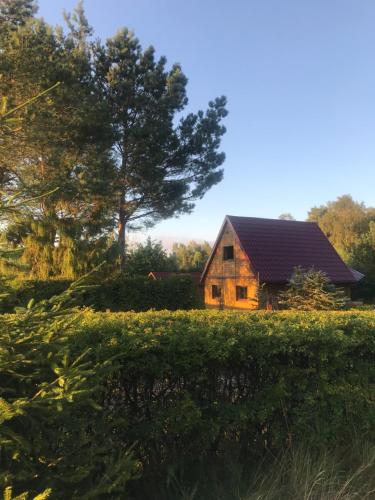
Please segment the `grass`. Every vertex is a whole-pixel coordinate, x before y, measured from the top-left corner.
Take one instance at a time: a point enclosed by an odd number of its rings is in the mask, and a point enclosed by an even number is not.
[[[156,481],[141,479],[138,485],[141,489],[133,498],[151,498],[157,500],[360,500],[375,499],[375,446],[368,443],[353,444],[346,449],[314,451],[302,445],[286,450],[278,456],[266,456],[261,461],[248,463],[229,451],[218,460],[212,461],[208,464],[197,459],[197,463],[187,465],[182,463],[166,472],[163,479]]]

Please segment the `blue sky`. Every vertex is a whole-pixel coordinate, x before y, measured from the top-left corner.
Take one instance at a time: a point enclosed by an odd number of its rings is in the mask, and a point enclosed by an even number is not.
[[[297,219],[304,220],[310,208],[347,193],[369,205],[375,205],[375,2],[371,0],[100,0],[85,0],[85,7],[88,18],[99,38],[107,38],[123,25],[132,28],[144,47],[153,44],[159,55],[165,55],[169,63],[180,62],[188,78],[189,110],[204,109],[210,99],[222,94],[227,95],[229,114],[226,120],[227,132],[221,145],[226,155],[224,180],[199,201],[193,214],[159,223],[149,234],[167,243],[172,240],[205,239],[213,241],[225,214],[278,218],[282,212],[291,212]],[[52,24],[62,24],[62,9],[73,10],[76,0],[39,0],[39,14]]]

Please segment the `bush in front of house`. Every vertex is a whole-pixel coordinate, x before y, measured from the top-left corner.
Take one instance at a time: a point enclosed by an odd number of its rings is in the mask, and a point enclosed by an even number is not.
[[[307,269],[298,266],[294,270],[285,290],[279,293],[278,300],[278,304],[283,308],[287,309],[311,311],[316,310],[336,310],[345,308],[348,302],[348,298],[342,290],[335,287],[324,272],[313,268]]]

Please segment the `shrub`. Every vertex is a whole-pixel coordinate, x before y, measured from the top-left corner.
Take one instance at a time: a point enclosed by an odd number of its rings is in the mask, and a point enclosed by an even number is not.
[[[334,310],[344,308],[348,301],[348,299],[342,290],[336,290],[336,288],[330,281],[327,275],[323,272],[313,268],[306,270],[300,267],[296,267],[285,291],[280,292],[278,301],[282,308],[308,311],[313,310]]]
[[[102,311],[108,309],[112,311],[145,311],[151,309],[167,309],[171,310],[196,308],[202,305],[202,299],[197,286],[189,276],[184,277],[178,276],[173,277],[163,280],[152,280],[142,276],[134,277],[124,277],[122,276],[116,279],[109,280],[96,289],[94,289],[84,296],[84,303],[91,306],[96,310]]]
[[[145,311],[151,309],[161,310],[166,309],[172,310],[183,309],[190,309],[203,307],[203,296],[200,289],[190,276],[175,276],[165,280],[151,280],[143,276],[132,277],[120,276],[115,278],[103,279],[100,285],[90,288],[82,294],[79,304],[83,306],[89,306],[98,311],[104,311],[108,309],[112,311]],[[0,312],[13,312],[15,307],[24,306],[33,298],[37,301],[47,300],[61,293],[72,283],[68,280],[36,280],[21,282],[0,304]]]
[[[123,418],[123,424],[116,429],[116,438],[126,446],[136,442],[138,456],[148,469],[158,470],[160,464],[172,463],[182,457],[187,460],[223,452],[228,442],[235,443],[243,453],[260,455],[266,450],[278,450],[304,439],[316,447],[347,442],[354,429],[362,436],[375,437],[375,402],[373,398],[375,384],[375,314],[363,312],[301,313],[284,312],[276,313],[248,313],[211,311],[165,312],[155,313],[87,314],[74,340],[82,351],[86,345],[92,346],[96,362],[104,361],[114,355],[119,357],[118,366],[107,383],[105,404],[111,419]]]

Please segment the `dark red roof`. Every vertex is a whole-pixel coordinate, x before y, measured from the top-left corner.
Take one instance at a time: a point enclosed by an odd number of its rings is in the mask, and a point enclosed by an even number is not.
[[[226,219],[232,226],[239,239],[241,245],[248,257],[254,272],[258,274],[260,282],[269,283],[284,283],[289,280],[296,266],[300,266],[306,269],[313,267],[326,273],[331,281],[338,284],[346,284],[357,283],[352,273],[337,253],[327,238],[316,223],[274,219],[268,219],[248,217],[227,216]]]

